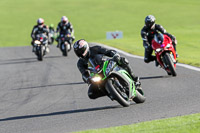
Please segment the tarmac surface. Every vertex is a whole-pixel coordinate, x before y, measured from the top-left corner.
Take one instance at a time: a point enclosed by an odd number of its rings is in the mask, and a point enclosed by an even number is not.
[[[21,47],[12,47],[0,48],[0,133],[65,133],[91,129],[102,128],[124,125],[147,121],[191,114],[200,112],[200,72],[195,70],[188,69],[181,66],[177,66],[177,77],[168,76],[164,70],[158,67],[155,67],[154,63],[145,64],[143,59],[134,58],[125,56],[129,61],[136,75],[140,76],[144,92],[147,100],[141,104],[133,104],[129,107],[121,107],[116,101],[112,101],[107,97],[102,97],[95,100],[89,99],[87,95],[88,85],[83,82],[79,71],[76,65],[78,59],[71,50],[68,57],[62,56],[61,52],[54,45],[50,47],[50,53],[44,57],[44,61],[38,61],[36,57],[32,52],[31,46]]]

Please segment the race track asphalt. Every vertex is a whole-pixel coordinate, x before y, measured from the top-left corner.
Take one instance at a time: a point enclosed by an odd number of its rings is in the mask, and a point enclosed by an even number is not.
[[[65,133],[90,129],[103,128],[124,125],[146,121],[184,115],[196,113],[200,113],[200,72],[179,66],[177,66],[177,77],[168,76],[164,70],[158,67],[155,67],[154,63],[145,64],[142,59],[127,57],[136,75],[141,77],[142,86],[146,97],[145,103],[139,104],[133,104],[129,107],[124,108],[115,101],[111,101],[108,97],[104,97],[93,100],[89,99],[87,95],[88,85],[83,83],[81,76],[76,66],[76,65],[78,59],[71,50],[68,57],[63,57],[58,49],[54,46],[50,47],[50,53],[44,57],[44,61],[37,61],[36,56],[30,51],[32,50],[30,46],[26,46],[24,47],[12,47],[0,48],[0,133]]]

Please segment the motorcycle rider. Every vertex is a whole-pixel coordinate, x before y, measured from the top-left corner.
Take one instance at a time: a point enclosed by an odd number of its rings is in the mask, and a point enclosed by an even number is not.
[[[46,35],[48,39],[49,34],[48,25],[47,27],[44,23],[44,19],[43,18],[39,18],[38,20],[37,18],[37,25],[34,26],[31,33],[32,40],[31,43],[33,47],[32,52],[35,52],[35,49],[34,42],[36,38],[37,33],[38,34],[42,34],[41,33]]]
[[[71,32],[71,39],[69,41],[71,42],[69,42],[72,46],[72,44],[75,39],[73,25],[71,24],[66,16],[62,16],[61,19],[61,20],[58,24],[56,32],[58,34],[59,32],[59,35],[63,34],[65,35],[66,33]],[[56,38],[56,40],[58,43],[57,47],[59,47],[59,45],[60,45],[58,41],[59,37],[59,36]]]
[[[49,44],[53,44],[54,39],[55,35],[54,24],[50,24],[49,29],[49,40],[50,40]]]
[[[161,25],[157,24],[155,24],[155,22],[156,18],[152,15],[148,15],[147,17],[146,15],[145,21],[145,25],[142,29],[141,32],[141,36],[143,41],[143,45],[145,49],[145,54],[144,61],[145,63],[149,63],[150,61],[154,61],[155,59],[155,65],[157,66],[159,65],[157,61],[156,62],[156,57],[152,55],[153,50],[151,46],[152,39],[153,39],[155,34],[161,32],[163,34],[165,34],[171,38],[173,46],[174,46],[175,52],[176,50],[177,41],[175,37],[175,36],[172,35],[166,32],[166,31]],[[178,57],[178,55],[176,52],[176,56]]]
[[[139,85],[141,84],[138,77],[134,75],[127,59],[123,57],[119,57],[121,56],[114,50],[109,50],[100,46],[97,46],[89,47],[88,43],[83,39],[82,39],[75,42],[73,47],[74,49],[75,54],[79,57],[79,59],[77,63],[77,66],[82,75],[83,81],[86,83],[90,84],[91,82],[90,73],[88,69],[88,64],[89,58],[93,58],[94,56],[98,54],[102,54],[109,57],[112,57],[113,60],[117,62],[119,66],[123,67],[131,76],[134,81],[135,81],[137,85]],[[107,94],[101,90],[97,89],[97,88],[95,85],[91,84],[88,91],[88,95],[90,99],[95,99],[99,97],[104,96]]]
[[[49,29],[49,31],[51,31],[55,32],[54,28],[54,24],[50,24]]]

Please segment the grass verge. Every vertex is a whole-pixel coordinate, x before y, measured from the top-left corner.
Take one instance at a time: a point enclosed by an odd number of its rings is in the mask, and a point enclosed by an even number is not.
[[[143,55],[143,50],[144,52],[142,41],[140,35],[140,31],[144,24],[144,19],[147,15],[152,14],[156,17],[156,23],[160,24],[170,33],[176,36],[178,41],[177,50],[180,56],[179,62],[188,64],[200,67],[200,56],[199,52],[200,48],[200,29],[200,19],[199,14],[200,10],[199,6],[200,2],[199,0],[169,0],[160,2],[160,0],[122,0],[83,0],[19,0],[0,0],[0,14],[1,18],[0,25],[0,47],[17,46],[21,46],[30,45],[31,39],[30,34],[33,27],[36,23],[36,20],[40,17],[44,18],[46,24],[49,25],[52,23],[56,26],[63,15],[67,16],[74,27],[75,31],[76,40],[83,38],[90,42],[98,42],[119,48],[133,54],[139,55]],[[106,40],[106,31],[115,31],[123,31],[124,37],[123,39],[115,40]]]
[[[200,113],[196,114],[195,114],[184,116],[182,116],[165,119],[151,121],[139,123],[135,124],[109,128],[101,129],[90,130],[78,132],[75,133],[200,133]]]

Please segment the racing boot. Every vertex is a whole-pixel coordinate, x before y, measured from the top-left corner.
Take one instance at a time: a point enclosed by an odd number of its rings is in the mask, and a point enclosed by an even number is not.
[[[128,69],[126,69],[134,81],[137,82],[139,81],[139,78],[133,74],[132,69],[128,63],[126,68]]]
[[[155,61],[155,66],[158,67],[159,65],[159,63],[156,59]]]
[[[134,81],[135,83],[136,90],[139,90],[137,91],[143,95],[144,94],[141,86],[141,82],[139,81],[139,77],[134,75],[131,68],[129,64],[127,64],[126,69],[127,71],[130,75]]]

